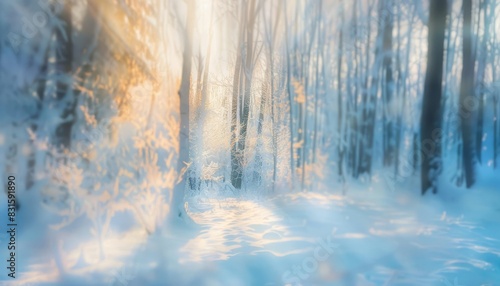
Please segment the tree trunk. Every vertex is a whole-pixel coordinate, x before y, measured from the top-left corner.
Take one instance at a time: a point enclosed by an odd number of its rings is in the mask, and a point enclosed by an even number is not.
[[[187,0],[187,20],[184,41],[183,59],[182,75],[180,87],[178,92],[180,101],[179,111],[180,115],[179,148],[179,154],[177,166],[179,176],[177,185],[174,189],[170,213],[169,215],[171,223],[175,223],[176,219],[188,220],[188,218],[185,207],[183,202],[184,200],[186,184],[187,165],[190,161],[189,150],[189,133],[190,129],[189,120],[189,111],[191,74],[192,64],[192,41],[195,17],[194,0]]]
[[[392,0],[385,0],[384,2],[385,8],[382,16],[384,25],[383,44],[383,53],[384,57],[383,64],[385,81],[383,94],[384,106],[383,120],[384,122],[384,132],[383,130],[384,138],[384,165],[387,166],[392,165],[394,161],[394,134],[393,111],[392,104],[394,87],[394,83],[392,63],[393,53],[392,49],[393,41],[393,22],[391,10],[392,10]]]
[[[353,71],[353,75],[351,79],[354,83],[352,84],[351,93],[348,99],[348,105],[347,114],[350,121],[350,128],[349,159],[348,164],[352,175],[355,179],[357,176],[356,161],[356,157],[358,142],[359,135],[358,124],[357,101],[359,89],[359,83],[358,81],[360,72],[359,71],[360,59],[359,61],[360,53],[358,47],[358,18],[357,14],[359,5],[358,0],[355,0],[353,9],[352,20],[353,49],[353,62],[354,66]]]
[[[471,25],[472,11],[472,0],[463,0],[463,61],[462,76],[460,90],[460,112],[463,147],[463,160],[466,183],[466,187],[469,188],[474,184],[475,180],[474,168],[475,162],[475,157],[474,118],[474,109],[473,111],[470,104],[476,100],[473,89],[474,73],[473,75],[474,65],[472,57],[472,29]]]
[[[435,132],[441,132],[442,119],[440,115],[441,106],[443,70],[444,44],[447,10],[447,0],[431,0],[430,5],[430,11],[428,29],[428,45],[427,66],[424,89],[420,127],[421,144],[420,145],[424,153],[421,159],[421,178],[422,196],[430,189],[433,193],[437,193],[437,176],[440,171],[441,157],[441,139],[439,135],[437,139]]]
[[[371,31],[369,28],[367,36],[365,71],[366,71],[364,76],[362,90],[362,116],[360,124],[360,135],[362,139],[358,147],[358,156],[357,171],[358,175],[369,174],[368,170],[370,157],[371,149],[369,139],[370,130],[373,126],[373,122],[370,121],[369,116],[372,112],[371,107],[372,109],[371,102],[372,104],[371,91],[369,85],[369,79],[371,72],[370,65]],[[375,41],[375,59],[372,67],[377,66],[377,59],[379,51],[378,45],[378,38]],[[371,17],[371,6],[368,13],[368,17]]]
[[[232,110],[232,119],[231,134],[232,138],[231,143],[232,148],[231,151],[231,183],[236,189],[240,189],[241,187],[243,172],[242,166],[244,157],[242,153],[242,146],[241,144],[243,141],[241,137],[243,127],[241,123],[243,122],[243,117],[240,117],[239,107],[240,99],[240,94],[242,73],[245,73],[245,65],[242,70],[242,59],[243,45],[245,38],[245,32],[247,24],[247,7],[246,3],[241,6],[241,11],[238,41],[237,48],[237,53],[235,65],[235,70],[233,78]]]
[[[487,62],[488,46],[489,37],[490,29],[490,23],[494,16],[494,9],[490,5],[489,0],[483,0],[479,11],[483,11],[483,22],[484,30],[481,44],[480,59],[478,60],[477,85],[478,85],[477,90],[479,94],[479,102],[478,119],[476,137],[476,155],[479,163],[482,163],[482,155],[484,124],[485,93],[485,75]],[[487,8],[490,7],[490,16],[487,15]]]
[[[273,54],[277,31],[278,25],[280,20],[281,10],[281,1],[278,1],[277,16],[273,26],[273,18],[271,13],[269,21],[270,27],[268,27],[265,23],[266,37],[268,48],[268,58],[269,62],[266,68],[269,68],[270,86],[269,97],[271,113],[270,117],[271,121],[273,153],[273,168],[272,175],[273,173],[272,188],[273,192],[275,191],[277,176],[278,153],[277,144],[277,135],[276,117],[274,99],[273,95],[275,91],[274,70],[274,58]],[[266,95],[263,88],[263,91],[261,101],[261,111],[259,120],[259,124],[263,123],[264,118],[263,109],[265,105],[264,98]],[[262,126],[260,125],[259,139],[262,139]],[[264,72],[267,76],[268,71]],[[277,95],[279,95],[281,91],[279,91]]]
[[[324,60],[323,56],[324,46],[325,46],[322,39],[324,39],[324,35],[320,34],[321,29],[322,15],[323,0],[320,0],[318,10],[319,16],[317,28],[318,29],[317,44],[318,46],[316,52],[316,61],[315,66],[316,64],[315,89],[314,112],[313,117],[314,115],[314,130],[313,145],[312,149],[313,155],[312,164],[316,163],[317,148],[318,134],[319,130],[318,128],[319,106],[319,99],[320,75],[319,77],[320,71],[320,55],[321,57],[321,67],[323,68],[324,64]]]
[[[28,156],[27,168],[26,185],[27,190],[30,190],[33,185],[34,185],[36,173],[36,160],[37,146],[36,148],[35,143],[38,127],[38,121],[40,116],[42,112],[43,105],[46,88],[46,79],[42,79],[37,81],[37,91],[36,93],[38,102],[37,103],[37,107],[34,115],[31,119],[31,123],[30,130],[34,138],[30,138],[30,150]],[[51,47],[49,40],[49,44],[46,48],[42,65],[39,72],[40,75],[45,76],[48,71],[48,65],[49,51]]]
[[[401,92],[401,85],[403,85],[403,89],[405,89],[405,81],[402,76],[401,59],[401,11],[400,6],[398,6],[397,21],[397,35],[396,62],[397,75],[396,90],[396,95],[402,97],[402,102],[395,111],[396,121],[394,128],[394,138],[395,142],[394,147],[394,176],[397,177],[399,173],[399,167],[400,146],[402,130],[402,111],[405,110],[406,98],[405,92]],[[410,35],[408,38],[409,47],[411,37]]]
[[[344,183],[345,179],[343,169],[344,145],[342,125],[343,127],[343,112],[342,89],[342,75],[343,55],[342,51],[343,47],[343,27],[340,27],[339,32],[339,36],[337,58],[337,106],[338,110],[337,115],[337,120],[338,144],[337,148],[338,156],[338,175],[340,180]],[[340,4],[341,14],[341,23],[344,24],[343,4],[344,4],[342,0]]]
[[[253,38],[255,18],[255,4],[256,0],[250,0],[249,13],[247,17],[246,30],[246,52],[245,63],[243,73],[245,80],[244,91],[242,103],[242,114],[240,122],[240,129],[238,141],[238,150],[241,155],[240,160],[238,160],[237,172],[238,174],[233,186],[237,189],[241,189],[242,186],[244,166],[247,135],[248,126],[249,122],[250,102],[253,73],[253,60],[254,56],[253,51],[253,47],[254,43]]]
[[[499,154],[498,148],[499,142],[498,138],[499,132],[498,127],[499,129],[498,123],[499,117],[498,119],[499,114],[498,109],[499,111],[499,97],[498,93],[499,91],[497,87],[493,92],[492,96],[493,102],[493,149],[493,166],[495,170],[497,167],[497,157]],[[495,27],[496,25],[496,19],[497,18],[493,17],[496,5],[490,6],[492,18],[491,16],[491,21],[493,22],[492,26]],[[491,60],[492,66],[498,66],[498,56],[494,54]],[[492,67],[492,79],[494,83],[498,81],[496,69]],[[493,42],[496,42],[497,38],[496,34],[493,35],[494,39]]]
[[[56,98],[62,107],[61,122],[56,128],[55,140],[55,144],[58,148],[65,149],[70,149],[72,128],[76,118],[76,100],[75,95],[72,91],[72,67],[73,57],[72,14],[71,10],[72,6],[69,2],[66,2],[60,14],[60,18],[64,24],[63,28],[55,30],[55,34],[57,50],[56,55],[56,73],[62,78],[57,81]]]
[[[306,52],[305,59],[303,55],[302,61],[303,65],[302,66],[303,79],[305,83],[304,86],[304,95],[305,101],[301,104],[303,112],[302,113],[303,117],[302,126],[302,138],[303,142],[301,150],[302,152],[302,163],[301,168],[302,172],[301,181],[301,190],[304,191],[306,186],[307,178],[307,165],[309,161],[309,149],[307,148],[309,140],[309,131],[308,126],[309,116],[308,107],[309,81],[311,77],[310,71],[312,50],[313,44],[315,41],[315,37],[318,37],[317,32],[318,20],[313,20],[312,33],[308,39],[308,46]],[[308,9],[305,9],[305,14]]]
[[[495,170],[497,166],[497,160],[496,160],[499,153],[498,151],[498,147],[499,143],[498,140],[498,95],[495,94],[493,97],[493,109],[494,113],[493,126],[493,166]]]
[[[289,120],[290,140],[289,144],[290,160],[290,175],[291,189],[294,190],[295,174],[294,149],[294,144],[295,140],[294,135],[294,126],[293,122],[294,108],[294,103],[292,90],[291,85],[291,68],[290,57],[289,36],[289,32],[287,10],[287,1],[284,1],[285,33],[286,57],[286,77],[287,90],[289,105]]]
[[[383,21],[379,21],[377,29],[377,33],[375,47],[375,52],[370,85],[368,103],[366,121],[367,121],[366,132],[366,146],[363,157],[363,161],[365,161],[365,173],[371,174],[373,159],[374,130],[375,128],[377,96],[380,82],[381,62],[383,58],[382,54],[383,44]],[[383,6],[383,0],[379,4],[378,17],[382,20]]]

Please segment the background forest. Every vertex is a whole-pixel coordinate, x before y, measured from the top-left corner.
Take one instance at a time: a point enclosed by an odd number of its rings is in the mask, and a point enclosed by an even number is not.
[[[323,285],[456,285],[458,279],[467,285],[494,285],[500,281],[498,237],[500,130],[498,119],[500,108],[500,2],[493,0],[274,0],[139,0],[24,0],[14,1],[0,0],[0,182],[7,187],[8,176],[15,176],[20,248],[17,280],[1,276],[5,283],[43,285],[82,285],[90,282],[108,285]],[[343,249],[315,263],[305,262],[318,239],[331,239]],[[2,198],[0,213],[7,213],[7,205]],[[2,215],[2,233],[8,217]],[[8,253],[2,242],[1,255]]]

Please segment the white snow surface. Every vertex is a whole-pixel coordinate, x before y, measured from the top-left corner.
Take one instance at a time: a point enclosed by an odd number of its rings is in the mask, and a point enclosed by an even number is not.
[[[59,220],[35,207],[22,207],[18,213],[18,265],[15,282],[4,278],[1,285],[448,285],[500,285],[500,245],[499,240],[500,200],[498,175],[484,168],[479,184],[471,191],[443,184],[438,195],[421,196],[418,189],[408,186],[417,186],[417,177],[389,191],[380,178],[374,175],[370,183],[348,182],[346,189],[334,183],[323,190],[290,193],[284,190],[273,195],[259,197],[247,195],[229,196],[215,195],[216,189],[186,199],[192,223],[180,222],[176,225],[163,225],[150,234],[126,212],[115,215],[102,242],[104,256],[99,255],[99,241],[88,231],[90,222],[82,219],[59,231],[49,227]],[[3,258],[8,256],[6,248],[2,247],[0,254]],[[2,203],[2,214],[7,211]],[[3,232],[2,241],[8,237]]]

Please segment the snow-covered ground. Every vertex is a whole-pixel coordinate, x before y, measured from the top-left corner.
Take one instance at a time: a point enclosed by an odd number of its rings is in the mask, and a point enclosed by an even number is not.
[[[282,192],[269,197],[251,198],[243,195],[238,197],[200,196],[188,198],[189,212],[194,222],[186,228],[159,228],[150,235],[124,213],[112,221],[110,230],[102,242],[104,254],[101,258],[98,243],[84,220],[63,231],[49,229],[50,217],[37,217],[19,233],[18,276],[15,284],[3,282],[8,285],[288,285],[500,285],[500,245],[498,236],[500,221],[500,195],[497,191],[499,180],[485,169],[481,174],[490,178],[473,190],[465,190],[443,185],[440,195],[419,196],[418,190],[398,185],[393,191],[384,186],[384,181],[374,177],[371,183],[350,183],[345,190],[333,183],[326,191],[292,193]],[[417,186],[411,180],[405,186]],[[6,256],[6,250],[1,248],[1,256]]]

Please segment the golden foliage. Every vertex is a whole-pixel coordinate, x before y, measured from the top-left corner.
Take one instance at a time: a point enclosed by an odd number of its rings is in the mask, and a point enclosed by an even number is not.
[[[292,78],[292,85],[294,88],[296,94],[295,101],[298,103],[302,104],[306,102],[306,95],[305,93],[303,84],[301,82],[294,78]]]

